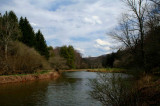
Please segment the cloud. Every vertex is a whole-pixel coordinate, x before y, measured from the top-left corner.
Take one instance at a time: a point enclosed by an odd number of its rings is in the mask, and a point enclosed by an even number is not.
[[[121,0],[65,0],[1,0],[0,2],[0,6],[1,6],[0,10],[3,14],[6,11],[12,10],[16,13],[18,17],[23,16],[23,17],[27,17],[31,24],[35,30],[36,32],[39,28],[41,30],[45,37],[48,45],[50,45],[54,47],[57,46],[68,45],[72,45],[76,48],[80,48],[83,52],[84,56],[97,56],[111,51],[109,48],[105,47],[108,43],[107,42],[111,43],[110,46],[113,42],[109,42],[106,38],[106,32],[111,30],[116,24],[117,26],[117,19],[122,11],[122,5],[120,1]],[[102,47],[97,48],[96,46],[95,48],[96,43]],[[103,51],[98,50],[101,48]]]
[[[96,44],[95,44],[94,48],[95,47],[103,51],[108,51],[112,49],[108,46],[103,46]]]
[[[105,45],[106,46],[102,45],[104,46],[97,44],[95,44],[94,47],[101,51],[105,52],[104,54],[108,53],[107,52],[111,52],[111,48],[110,47]]]
[[[95,40],[98,45],[106,46],[110,46],[111,45],[108,41],[100,40],[102,39],[97,39]]]
[[[33,26],[37,26],[37,24],[31,22],[30,24]]]
[[[93,25],[98,24],[102,24],[102,22],[99,18],[98,16],[93,16],[90,18],[85,17],[84,20],[85,22],[93,24]]]
[[[81,53],[84,53],[84,49],[78,48],[74,48]]]

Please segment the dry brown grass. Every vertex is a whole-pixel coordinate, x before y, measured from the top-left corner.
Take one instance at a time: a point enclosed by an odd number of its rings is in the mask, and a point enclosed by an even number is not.
[[[140,78],[137,82],[136,89],[137,90],[136,93],[138,93],[139,100],[139,104],[143,106],[158,105],[160,104],[160,80],[158,79],[154,80],[156,79],[154,77],[156,76],[148,75],[144,75],[144,76]]]

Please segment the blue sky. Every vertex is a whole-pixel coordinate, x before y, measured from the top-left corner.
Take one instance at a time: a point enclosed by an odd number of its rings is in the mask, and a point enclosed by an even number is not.
[[[6,11],[12,10],[16,13],[18,17],[23,16],[23,17],[27,17],[36,32],[39,28],[42,32],[47,42],[47,44],[54,47],[66,45],[73,45],[75,49],[76,49],[80,52],[81,52],[84,57],[89,56],[96,56],[109,53],[116,50],[112,48],[118,44],[110,38],[109,38],[106,33],[111,31],[118,23],[118,19],[120,15],[124,10],[122,6],[122,2],[119,0],[0,0],[0,12],[3,13]]]

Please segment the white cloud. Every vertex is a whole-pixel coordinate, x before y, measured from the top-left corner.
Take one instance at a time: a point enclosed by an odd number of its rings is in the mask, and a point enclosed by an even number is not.
[[[95,43],[94,47],[102,50],[103,51],[107,51],[112,49],[110,47],[105,45],[105,46],[100,45],[96,44]]]
[[[84,20],[86,22],[94,25],[97,24],[102,24],[102,22],[99,18],[98,16],[93,16],[90,18],[85,17]]]
[[[33,26],[37,26],[37,24],[31,22],[32,27]]]
[[[98,45],[106,46],[110,46],[111,45],[108,41],[100,40],[102,39],[97,39],[95,40]]]
[[[78,48],[74,48],[77,50],[81,53],[83,54],[85,52],[84,49]]]
[[[66,0],[61,0],[63,1],[57,0],[5,0],[5,2],[3,5],[0,0],[1,7],[0,9],[3,13],[7,10],[13,10],[20,18],[20,16],[27,17],[28,19],[31,23],[35,30],[40,29],[44,35],[49,45],[56,46],[61,46],[65,44],[70,45],[68,44],[72,45],[77,48],[81,48],[85,56],[92,55],[90,56],[95,56],[100,55],[106,53],[111,50],[108,48],[104,46],[113,44],[107,40],[102,40],[103,37],[106,36],[106,32],[111,30],[117,23],[117,19],[122,11],[121,6],[122,5],[120,1],[121,0]],[[82,37],[90,39],[88,41],[80,42],[69,40],[73,37]],[[105,50],[103,52],[98,50],[94,45],[95,45],[95,41],[96,39],[96,44],[100,44],[99,45],[104,47],[105,48],[100,47]],[[73,3],[67,4],[69,2],[75,2]],[[55,4],[58,2],[60,4]],[[66,2],[66,5],[65,3],[62,2]]]

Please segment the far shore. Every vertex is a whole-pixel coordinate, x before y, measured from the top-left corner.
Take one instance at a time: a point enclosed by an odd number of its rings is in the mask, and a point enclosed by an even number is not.
[[[113,73],[126,73],[126,70],[125,69],[113,68],[102,68],[98,69],[77,69],[63,70],[59,71],[62,72],[67,72],[65,71],[69,72],[80,71],[95,72],[100,72]]]

